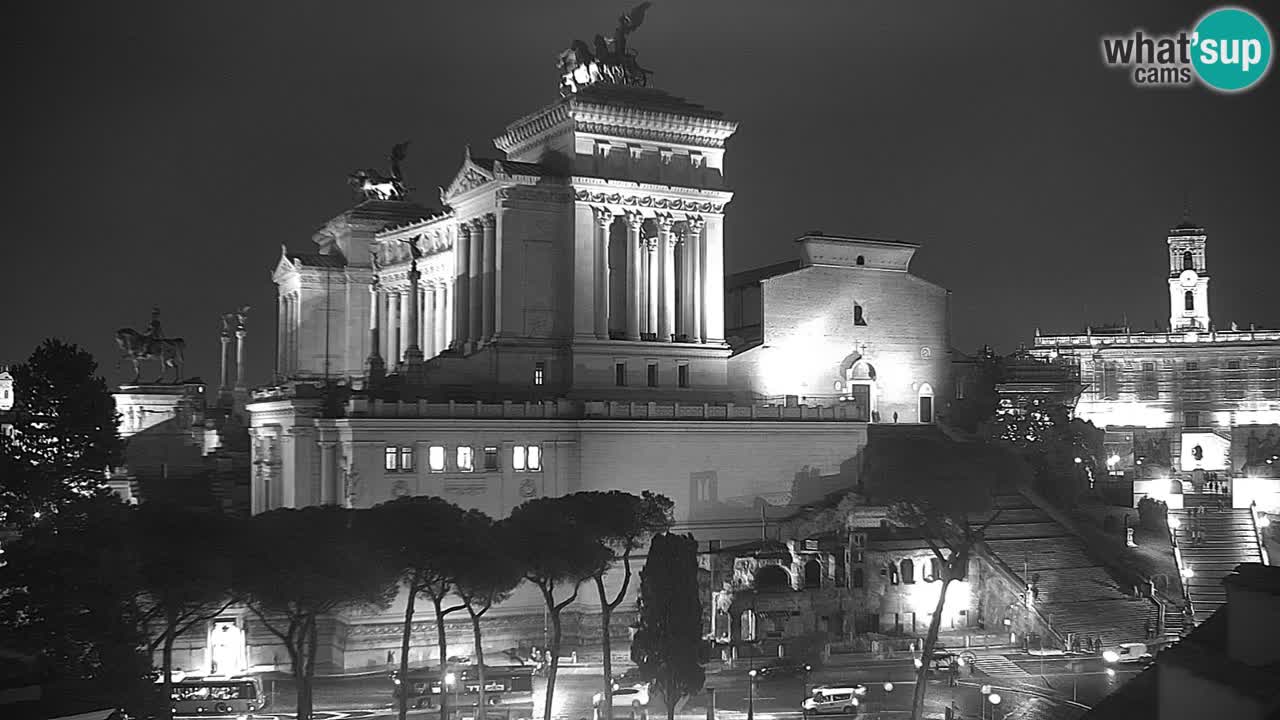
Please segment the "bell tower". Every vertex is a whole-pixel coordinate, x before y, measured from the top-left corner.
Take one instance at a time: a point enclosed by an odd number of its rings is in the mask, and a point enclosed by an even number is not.
[[[1208,291],[1209,277],[1206,264],[1206,231],[1191,221],[1188,215],[1184,214],[1183,220],[1168,234],[1169,262],[1170,332],[1211,330]]]

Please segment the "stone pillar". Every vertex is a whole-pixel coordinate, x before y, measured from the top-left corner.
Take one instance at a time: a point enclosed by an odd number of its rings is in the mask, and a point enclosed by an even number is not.
[[[409,285],[403,300],[408,309],[403,324],[405,332],[405,347],[404,358],[406,362],[421,362],[423,358],[420,342],[421,318],[420,311],[421,307],[420,272],[417,268],[416,260],[412,260],[409,275]]]
[[[288,359],[289,373],[292,375],[297,373],[299,369],[299,334],[300,314],[298,293],[290,293],[288,300],[289,304],[288,333]]]
[[[402,288],[397,291],[398,299],[397,326],[398,344],[397,363],[403,362],[409,347],[410,333],[411,327],[410,322],[413,302],[413,297],[409,288]]]
[[[595,334],[597,339],[609,340],[610,295],[609,278],[609,257],[610,231],[615,218],[612,212],[605,208],[593,208],[597,229],[595,281]]]
[[[468,271],[469,290],[468,305],[469,326],[466,331],[466,335],[469,345],[474,348],[478,345],[483,333],[483,301],[482,297],[483,289],[482,267],[483,253],[483,225],[478,219],[471,223],[471,238]]]
[[[660,277],[659,266],[660,255],[659,250],[659,238],[652,237],[645,240],[645,251],[647,255],[646,270],[646,309],[647,313],[646,332],[656,336],[659,332],[659,281]]]
[[[334,441],[325,440],[320,442],[320,490],[319,505],[332,505],[340,503],[339,494],[337,465],[335,456],[337,445]]]
[[[722,344],[724,340],[724,291],[723,216],[716,215],[707,218],[703,230],[703,238],[705,262],[703,268],[705,294],[704,303],[704,332],[708,343]]]
[[[456,337],[455,320],[455,303],[456,287],[447,279],[442,284],[441,290],[443,294],[444,309],[443,328],[443,340],[442,350],[447,349],[454,346]]]
[[[243,324],[239,324],[235,330],[236,342],[236,373],[235,390],[242,392],[246,390],[245,375],[245,340],[247,331]]]
[[[469,317],[470,258],[471,230],[470,225],[463,223],[456,228],[455,259],[456,278],[452,300],[454,312],[451,344],[461,350],[465,347],[470,322]]]
[[[692,342],[702,342],[706,341],[704,314],[705,297],[704,268],[704,244],[702,238],[703,219],[695,217],[687,220],[688,232],[685,239],[689,245],[688,252],[691,268],[692,284],[690,296],[692,303],[691,313],[692,323],[689,333]]]
[[[640,340],[641,296],[641,265],[643,258],[640,242],[640,233],[644,218],[639,213],[628,213],[626,217],[627,227],[627,292],[628,302],[626,324],[626,340]]]
[[[674,220],[669,217],[661,217],[658,222],[660,231],[658,242],[659,266],[661,275],[659,279],[659,301],[658,340],[662,342],[670,342],[675,332],[675,259],[676,239],[672,231]]]
[[[482,218],[483,246],[483,275],[482,282],[483,286],[482,301],[483,312],[482,333],[482,342],[487,343],[493,339],[496,323],[497,294],[496,289],[497,270],[496,251],[496,217],[492,214],[487,214]]]
[[[228,346],[230,342],[230,335],[228,330],[225,329],[220,332],[221,356],[220,381],[219,388],[220,392],[225,391],[229,384],[229,370],[227,361],[228,351]]]
[[[284,295],[279,293],[277,298],[278,312],[277,349],[276,371],[277,375],[282,376],[285,374],[287,361],[287,337],[286,333],[287,319],[287,303]]]
[[[387,324],[388,342],[388,363],[392,368],[397,364],[401,355],[400,324],[400,295],[398,291],[388,290],[388,320]]]
[[[434,323],[435,345],[436,355],[447,349],[449,345],[448,329],[449,307],[446,294],[448,285],[447,279],[437,283],[433,291],[435,316]]]
[[[375,385],[380,381],[385,371],[385,366],[382,355],[379,321],[381,312],[382,295],[379,291],[379,279],[375,273],[370,285],[370,353],[366,363],[366,371],[369,383]]]

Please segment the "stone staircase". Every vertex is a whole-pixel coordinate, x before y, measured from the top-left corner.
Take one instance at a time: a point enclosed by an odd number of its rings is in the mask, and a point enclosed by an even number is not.
[[[1208,494],[1184,494],[1184,510],[1171,510],[1169,515],[1180,520],[1175,535],[1184,568],[1191,568],[1193,575],[1183,580],[1194,611],[1196,625],[1200,624],[1225,603],[1227,595],[1221,581],[1241,563],[1261,563],[1262,557],[1249,509],[1218,509],[1218,500],[1223,496]],[[1193,543],[1193,533],[1197,523],[1203,530],[1203,542]]]
[[[986,532],[986,546],[1026,583],[1036,582],[1035,607],[1064,638],[1070,633],[1101,638],[1105,647],[1120,643],[1145,639],[1148,622],[1153,630],[1158,622],[1158,610],[1151,601],[1126,594],[1101,563],[1090,558],[1085,542],[1021,495],[1006,495],[996,498],[1002,513]]]

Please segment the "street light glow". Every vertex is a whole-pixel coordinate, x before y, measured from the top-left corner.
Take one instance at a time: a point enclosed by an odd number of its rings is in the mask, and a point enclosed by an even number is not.
[[[1112,663],[1118,662],[1119,658],[1118,653],[1112,650],[1106,650],[1102,656],[1105,662]]]
[[[894,688],[893,683],[886,681],[883,685],[885,692],[892,692]]]
[[[457,678],[455,673],[447,673],[444,677],[444,681],[446,685],[451,686],[455,683]]]
[[[1176,516],[1168,518],[1168,524],[1170,528],[1176,530],[1181,526],[1181,520]]]
[[[991,693],[987,699],[994,705],[999,705],[1002,699],[1000,695],[996,693]]]

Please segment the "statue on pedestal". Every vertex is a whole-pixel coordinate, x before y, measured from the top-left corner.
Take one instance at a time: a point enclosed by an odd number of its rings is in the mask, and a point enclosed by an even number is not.
[[[621,16],[612,37],[607,38],[600,34],[594,37],[594,50],[581,40],[574,40],[569,48],[561,53],[559,60],[561,76],[561,91],[563,95],[575,93],[587,86],[598,83],[646,87],[651,72],[639,66],[636,57],[637,53],[627,48],[627,36],[640,27],[651,2],[646,1]]]
[[[386,176],[374,169],[368,168],[354,171],[348,177],[348,181],[362,196],[364,200],[400,200],[406,197],[407,190],[402,177],[401,164],[406,157],[409,140],[393,146],[389,156],[390,176]]]
[[[184,359],[185,341],[180,338],[164,338],[159,318],[160,311],[155,307],[146,333],[141,333],[132,328],[122,328],[116,332],[115,337],[117,345],[121,351],[121,359],[128,359],[132,364],[134,371],[133,383],[139,383],[141,361],[154,359],[159,360],[161,365],[161,375],[153,382],[158,383],[163,382],[165,368],[175,369],[174,384],[180,384]]]

